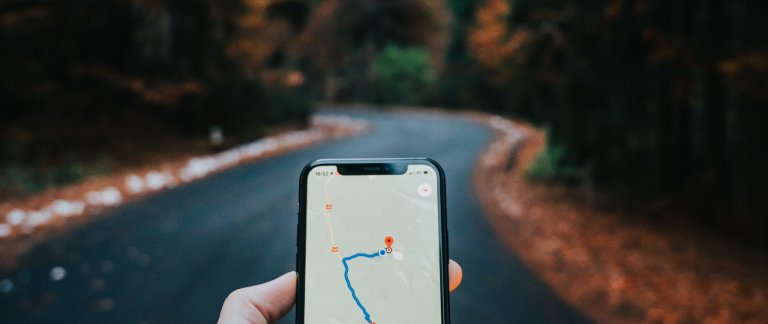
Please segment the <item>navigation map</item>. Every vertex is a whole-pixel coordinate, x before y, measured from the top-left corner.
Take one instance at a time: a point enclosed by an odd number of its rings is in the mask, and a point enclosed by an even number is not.
[[[352,176],[340,175],[334,166],[319,166],[310,171],[307,194],[307,226],[305,284],[305,323],[440,323],[440,279],[438,234],[439,226],[437,198],[433,191],[437,184],[435,170],[426,165],[410,165],[405,175]]]

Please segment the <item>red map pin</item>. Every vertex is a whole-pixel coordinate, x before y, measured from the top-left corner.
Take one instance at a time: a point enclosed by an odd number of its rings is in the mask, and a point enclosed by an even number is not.
[[[394,240],[392,236],[386,236],[384,240],[384,242],[389,250],[390,248],[391,250],[392,243],[393,245]]]

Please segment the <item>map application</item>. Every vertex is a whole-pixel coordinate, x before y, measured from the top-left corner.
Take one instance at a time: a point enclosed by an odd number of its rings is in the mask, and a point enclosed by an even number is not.
[[[334,166],[317,166],[310,171],[307,183],[305,290],[304,323],[375,323],[379,324],[398,323],[441,323],[440,244],[439,239],[440,225],[438,203],[438,177],[435,169],[428,165],[411,164],[403,175],[340,175]]]

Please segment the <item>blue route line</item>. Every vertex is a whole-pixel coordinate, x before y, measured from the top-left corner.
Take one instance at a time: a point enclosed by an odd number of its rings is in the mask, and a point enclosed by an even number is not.
[[[381,250],[370,254],[363,253],[359,253],[343,258],[342,262],[345,269],[344,274],[344,278],[354,300],[363,313],[364,316],[367,323],[372,323],[370,315],[360,301],[357,296],[355,291],[350,282],[348,275],[349,271],[349,267],[347,262],[359,257],[363,257],[372,259],[381,256],[385,254],[385,250]]]

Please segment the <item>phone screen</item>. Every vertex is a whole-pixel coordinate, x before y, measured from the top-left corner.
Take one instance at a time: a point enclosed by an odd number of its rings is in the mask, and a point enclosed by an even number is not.
[[[303,318],[305,323],[441,323],[441,231],[439,174],[430,164],[409,164],[405,173],[394,175],[342,175],[334,165],[317,166],[309,171],[306,184],[306,223]]]

